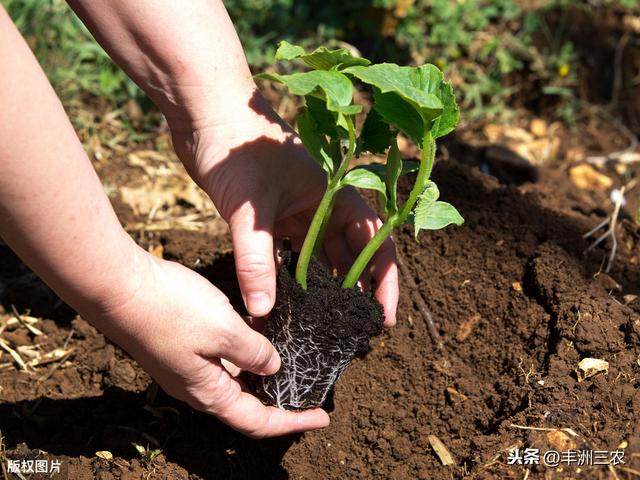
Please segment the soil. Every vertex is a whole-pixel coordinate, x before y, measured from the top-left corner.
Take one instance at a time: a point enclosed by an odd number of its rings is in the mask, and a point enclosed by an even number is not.
[[[282,256],[282,263],[278,277],[275,306],[269,317],[263,333],[274,345],[282,360],[282,366],[276,374],[265,377],[249,374],[249,380],[257,395],[269,404],[290,409],[312,408],[322,405],[331,393],[335,383],[346,368],[357,355],[364,356],[369,350],[369,341],[382,332],[384,319],[382,307],[370,293],[364,293],[357,288],[345,289],[340,287],[341,279],[332,276],[330,271],[318,262],[312,261],[308,268],[307,290],[303,290],[295,280],[297,256],[286,250]]]
[[[608,251],[606,243],[585,257],[587,244],[581,235],[603,219],[611,205],[604,195],[575,189],[563,171],[543,173],[535,184],[507,185],[453,159],[439,163],[434,174],[444,199],[457,206],[467,221],[462,227],[422,234],[417,245],[408,227],[395,235],[398,250],[413,279],[402,278],[398,325],[376,338],[366,359],[356,359],[337,383],[329,428],[299,436],[252,441],[163,394],[134,362],[81,319],[70,320],[67,311],[32,285],[26,293],[42,302],[41,336],[15,335],[12,340],[37,342],[44,351],[66,344],[75,351],[68,359],[39,367],[31,374],[18,372],[13,365],[0,369],[0,427],[10,460],[39,456],[61,459],[71,479],[324,479],[331,478],[388,479],[632,478],[640,468],[640,301],[639,232],[625,212],[618,232],[619,248],[611,273],[597,274]],[[209,277],[239,304],[231,254],[227,253],[228,239],[191,232],[172,231],[144,239],[162,243],[165,258],[177,260]],[[509,448],[624,450],[625,464],[617,467],[593,466],[553,468],[506,464]],[[0,301],[7,311],[15,300],[13,275],[27,272],[5,247],[0,249]],[[578,382],[576,366],[586,356],[608,361],[608,371]],[[431,445],[435,435],[453,456],[454,465],[443,466]],[[418,306],[421,298],[431,312],[442,348],[438,347]],[[162,452],[153,458],[141,456],[131,442]],[[112,460],[96,457],[97,451],[110,451]]]

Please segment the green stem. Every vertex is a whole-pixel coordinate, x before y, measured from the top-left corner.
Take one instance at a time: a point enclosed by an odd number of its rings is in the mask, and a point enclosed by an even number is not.
[[[427,185],[432,171],[435,158],[436,145],[433,137],[429,131],[425,136],[424,140],[425,150],[423,150],[420,167],[417,176],[416,181],[405,204],[400,212],[401,222],[405,222],[408,218],[419,196]]]
[[[372,258],[383,243],[390,236],[394,229],[404,223],[407,219],[420,194],[421,194],[429,179],[432,171],[435,157],[435,140],[429,131],[425,136],[424,141],[425,149],[422,156],[420,166],[415,183],[405,204],[399,212],[389,217],[360,253],[345,277],[342,284],[342,288],[354,288],[357,282]]]
[[[330,215],[333,207],[334,197],[341,187],[340,183],[345,174],[354,154],[356,146],[355,129],[351,117],[345,116],[348,128],[349,142],[348,149],[337,170],[331,179],[327,188],[314,214],[302,247],[300,253],[296,267],[296,281],[303,289],[307,290],[307,273],[309,264],[312,256],[321,248],[329,221]]]
[[[335,202],[335,194],[332,198],[331,202],[325,215],[319,232],[315,244],[313,253],[313,257],[317,258],[320,255],[326,234],[329,224]]]

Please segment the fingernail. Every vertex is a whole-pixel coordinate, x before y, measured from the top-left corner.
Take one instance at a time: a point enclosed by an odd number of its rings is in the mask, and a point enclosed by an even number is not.
[[[269,295],[265,292],[250,292],[247,296],[247,307],[250,313],[258,316],[267,314],[271,307],[271,301]]]

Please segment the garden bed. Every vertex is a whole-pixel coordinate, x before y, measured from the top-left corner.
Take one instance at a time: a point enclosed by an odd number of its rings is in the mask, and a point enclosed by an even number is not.
[[[613,468],[618,478],[634,478],[620,467],[640,470],[640,301],[624,295],[638,294],[640,282],[640,239],[635,226],[624,218],[619,229],[619,249],[610,275],[596,275],[607,250],[599,247],[587,258],[583,253],[588,245],[581,235],[603,219],[606,197],[595,198],[574,187],[563,173],[545,175],[539,183],[511,187],[452,159],[439,163],[434,173],[446,200],[456,204],[466,221],[463,227],[421,234],[421,245],[415,244],[409,227],[397,233],[396,240],[404,266],[397,326],[375,339],[365,360],[356,360],[339,381],[331,406],[331,426],[305,435],[258,441],[250,440],[157,391],[144,371],[91,327],[32,285],[18,288],[11,279],[28,274],[4,245],[0,249],[0,299],[5,307],[34,308],[33,315],[46,314],[48,319],[35,324],[45,335],[34,337],[15,328],[14,341],[40,344],[44,352],[63,346],[72,350],[64,360],[36,367],[33,374],[19,372],[14,366],[0,369],[0,426],[9,458],[60,458],[70,478],[214,478],[219,479],[268,478],[278,479],[375,478],[384,479],[523,478],[528,468],[536,479],[544,473],[563,479],[568,471],[540,466],[507,465],[508,448],[624,450],[624,464]],[[162,246],[163,256],[194,268],[217,284],[239,305],[228,238],[175,230],[144,237]],[[607,360],[609,370],[578,383],[576,367],[585,356]],[[607,466],[583,466],[578,474],[575,465],[568,469],[578,478],[615,478]],[[456,464],[444,467],[432,446],[434,435],[447,447]],[[428,327],[420,302],[424,301],[436,324],[437,339]],[[146,459],[131,443],[148,447]],[[95,456],[99,450],[112,453],[112,460]],[[155,448],[162,452],[151,460]],[[6,352],[0,362],[10,361]]]

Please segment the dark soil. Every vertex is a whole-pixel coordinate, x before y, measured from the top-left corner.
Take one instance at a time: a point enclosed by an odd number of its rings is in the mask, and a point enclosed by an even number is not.
[[[382,307],[370,293],[364,293],[357,289],[342,289],[338,278],[333,277],[328,269],[313,260],[309,266],[306,292],[299,286],[295,279],[297,257],[286,251],[283,255],[283,263],[278,276],[275,307],[269,316],[264,333],[279,353],[282,360],[282,366],[276,374],[268,376],[249,375],[249,379],[259,397],[269,404],[289,409],[300,409],[320,406],[324,403],[338,378],[357,355],[364,356],[369,350],[369,341],[382,332],[384,319]]]
[[[608,251],[605,245],[586,258],[583,233],[602,220],[611,205],[606,198],[575,189],[563,173],[543,176],[539,183],[508,187],[466,166],[450,161],[438,164],[435,175],[444,199],[456,205],[467,221],[463,227],[421,234],[421,245],[416,244],[409,228],[396,233],[398,249],[418,288],[410,291],[408,279],[402,278],[398,325],[377,338],[366,360],[356,359],[336,386],[330,427],[301,436],[259,441],[248,440],[217,421],[157,392],[141,369],[82,320],[41,323],[46,336],[31,339],[47,348],[61,346],[72,325],[75,331],[68,345],[76,349],[73,358],[38,368],[35,374],[18,373],[13,367],[0,369],[0,427],[11,459],[44,452],[64,460],[70,478],[311,479],[446,479],[459,478],[508,479],[537,478],[615,478],[606,466],[550,468],[506,465],[508,448],[625,450],[625,468],[640,470],[640,302],[627,295],[640,294],[639,235],[636,226],[623,219],[619,231],[619,251],[610,275],[595,275]],[[220,241],[197,233],[175,232],[163,237],[165,256],[199,270],[238,300],[231,255],[211,253]],[[587,356],[609,361],[609,371],[578,383],[575,371],[579,361]],[[443,347],[438,349],[416,304],[421,296],[431,312]],[[429,441],[429,435],[436,435],[452,453],[456,465],[443,467]],[[0,263],[4,283],[17,262],[3,248]],[[142,459],[130,442],[163,450],[154,460]],[[634,478],[630,470],[614,469],[618,479]],[[98,459],[95,451],[112,451],[115,460]],[[570,428],[577,436],[568,435],[554,428]]]

